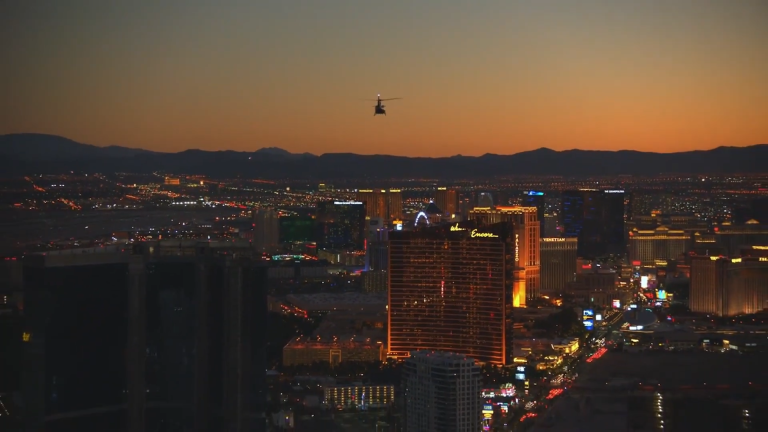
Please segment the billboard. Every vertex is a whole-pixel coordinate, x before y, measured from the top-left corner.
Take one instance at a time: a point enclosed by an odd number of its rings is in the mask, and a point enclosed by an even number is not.
[[[583,314],[586,320],[587,317],[594,317],[594,311],[590,309],[584,309]]]
[[[603,318],[601,314],[596,314],[595,316],[595,320],[598,321],[602,321]]]
[[[660,300],[666,300],[667,297],[666,292],[665,290],[661,290],[661,289],[657,291],[657,299]]]
[[[482,412],[484,418],[491,418],[493,415],[493,405],[491,404],[484,404]]]
[[[648,276],[641,276],[640,283],[641,288],[645,289],[648,287],[648,283],[649,279]]]
[[[594,329],[594,321],[590,319],[591,320],[584,320],[584,322],[583,322],[586,329],[591,331],[592,330]]]
[[[613,308],[620,309],[621,307],[621,303],[619,299],[614,299],[613,298],[612,303]]]

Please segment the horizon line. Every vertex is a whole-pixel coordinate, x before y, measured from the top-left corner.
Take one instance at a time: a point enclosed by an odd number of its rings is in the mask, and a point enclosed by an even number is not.
[[[478,158],[486,156],[511,156],[545,150],[557,153],[564,153],[576,151],[589,152],[601,152],[610,153],[631,152],[649,154],[674,154],[700,152],[705,152],[723,148],[747,148],[768,145],[768,143],[760,143],[741,145],[721,145],[706,149],[666,152],[625,149],[614,150],[596,149],[586,149],[574,148],[562,150],[555,150],[545,146],[519,152],[505,154],[488,152],[478,155],[459,154],[439,156],[411,156],[375,153],[370,154],[350,152],[328,152],[317,154],[309,152],[295,153],[277,146],[267,146],[252,150],[234,150],[230,149],[216,150],[211,150],[196,148],[189,148],[177,151],[163,151],[151,150],[141,147],[134,147],[117,144],[94,144],[82,142],[65,136],[48,133],[27,132],[0,134],[0,138],[17,135],[28,136],[34,135],[52,137],[66,140],[77,144],[102,148],[116,147],[162,154],[177,154],[189,151],[212,152],[256,153],[263,150],[278,150],[296,156],[308,155],[316,157],[327,155],[337,155],[344,154],[360,156],[372,156],[417,159],[436,159],[462,157],[473,158]]]

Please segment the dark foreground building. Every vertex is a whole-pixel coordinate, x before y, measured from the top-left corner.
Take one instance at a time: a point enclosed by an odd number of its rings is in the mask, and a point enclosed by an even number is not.
[[[266,269],[257,261],[220,254],[203,243],[192,254],[184,256],[160,255],[154,246],[127,251],[98,249],[72,251],[27,257],[24,264],[25,292],[23,346],[24,363],[22,376],[23,420],[27,431],[63,432],[89,430],[130,431],[261,431],[266,429],[265,406],[265,387]]]

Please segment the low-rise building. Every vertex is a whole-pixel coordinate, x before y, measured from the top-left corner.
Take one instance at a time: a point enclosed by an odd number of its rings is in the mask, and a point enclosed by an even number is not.
[[[283,349],[283,362],[284,366],[309,365],[316,362],[325,362],[336,365],[342,362],[353,361],[366,362],[383,361],[386,352],[383,344],[372,341],[368,339],[360,340],[355,338],[345,339],[334,338],[330,340],[324,340],[320,338],[297,338],[291,340]]]
[[[324,388],[324,403],[331,407],[349,408],[354,407],[362,409],[369,408],[379,408],[388,406],[394,402],[395,391],[393,385],[363,385],[359,382],[354,385],[348,386],[333,386]]]

